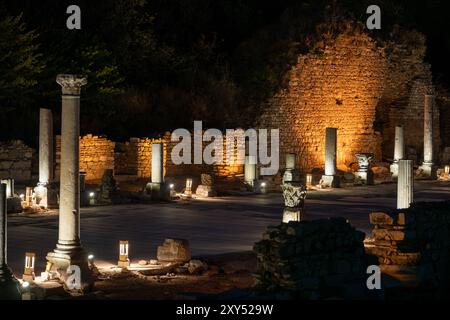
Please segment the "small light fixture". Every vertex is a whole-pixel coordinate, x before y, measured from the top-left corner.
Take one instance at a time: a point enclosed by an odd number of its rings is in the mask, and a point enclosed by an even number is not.
[[[25,198],[26,206],[28,207],[32,206],[33,192],[32,188],[30,187],[26,187]]]
[[[33,253],[27,252],[25,255],[25,262],[24,273],[22,279],[26,281],[31,281],[35,280],[35,253]]]
[[[24,281],[25,282],[22,282],[21,286],[23,286],[21,287],[25,289],[29,288],[30,284],[28,281]]]
[[[93,254],[89,254],[88,257],[87,256],[89,266],[93,266],[94,264],[94,256]]]
[[[187,195],[189,197],[193,196],[192,195],[192,180],[191,178],[187,178],[186,181],[185,195]]]
[[[446,174],[450,174],[450,165],[446,165],[444,170]]]
[[[312,174],[308,173],[306,176],[306,186],[308,187],[312,187],[312,181],[313,177]]]
[[[260,192],[263,194],[267,193],[267,189],[266,186],[267,188],[267,183],[263,181],[263,182],[260,183]]]
[[[170,189],[172,190],[174,188],[174,184],[172,182],[169,186]]]
[[[122,268],[126,268],[129,267],[130,263],[129,256],[129,242],[127,241],[120,241],[119,244],[119,257],[118,266]]]
[[[95,205],[95,192],[89,192],[89,204],[91,205]]]

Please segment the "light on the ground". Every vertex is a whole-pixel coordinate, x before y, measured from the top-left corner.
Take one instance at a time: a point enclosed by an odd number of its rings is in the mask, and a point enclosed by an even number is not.
[[[23,283],[22,281],[22,288],[26,289],[27,288],[31,285],[30,284],[28,281],[24,281]]]
[[[25,196],[24,194],[20,194],[20,197],[22,201],[24,200]]]
[[[266,182],[262,182],[261,185],[261,187],[264,187],[262,188],[266,187]]]
[[[94,259],[94,255],[90,254],[89,256],[88,254],[88,260],[90,260],[90,261]]]
[[[94,198],[95,194],[94,192],[90,192],[89,195],[90,198]]]
[[[170,189],[173,189],[174,188],[174,184],[172,182],[169,186]]]

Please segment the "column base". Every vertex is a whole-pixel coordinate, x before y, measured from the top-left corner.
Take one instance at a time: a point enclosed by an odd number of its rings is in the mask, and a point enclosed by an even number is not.
[[[394,161],[390,166],[390,171],[392,178],[398,178],[398,161]]]
[[[370,170],[368,171],[359,171],[355,172],[355,184],[369,185],[373,185],[374,183],[373,175],[371,171]]]
[[[170,199],[170,189],[169,189],[167,184],[165,183],[159,183],[151,182],[147,184],[146,188],[147,192],[151,195],[152,200],[162,200],[169,201]]]
[[[436,166],[432,163],[427,162],[423,162],[421,166],[420,165],[418,169],[416,172],[417,177],[421,179],[430,179],[432,180],[437,179],[437,166]]]
[[[293,208],[285,207],[283,214],[282,222],[284,223],[288,223],[291,221],[297,221],[297,222],[301,221],[302,211],[300,208]]]
[[[38,184],[34,189],[36,201],[36,204],[40,206],[42,208],[46,209],[48,206],[47,194],[48,194],[47,184],[45,183],[38,183]]]
[[[118,263],[118,267],[122,268],[126,268],[125,269],[129,267],[130,266],[130,262],[129,260],[125,261],[120,261],[119,259]]]
[[[48,262],[47,265],[46,272],[55,273],[57,278],[66,283],[70,276],[67,272],[69,266],[78,266],[80,269],[80,287],[78,290],[85,292],[92,290],[94,283],[94,279],[92,271],[89,266],[87,254],[81,246],[75,243],[73,244],[57,244],[57,248],[52,252],[48,253],[46,258]]]
[[[340,187],[340,178],[334,175],[322,175],[321,182],[321,187],[324,188],[336,188]]]
[[[22,295],[19,281],[15,278],[13,274],[7,265],[5,265],[0,267],[0,300],[22,300]]]

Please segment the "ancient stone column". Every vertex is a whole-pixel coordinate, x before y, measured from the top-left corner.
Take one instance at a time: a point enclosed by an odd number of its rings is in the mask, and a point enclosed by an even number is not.
[[[164,152],[162,143],[152,143],[152,153],[151,176],[151,182],[150,187],[151,191],[151,195],[155,200],[163,198],[167,196],[163,186],[164,186],[164,173],[163,156],[163,152]]]
[[[374,158],[374,154],[372,153],[357,153],[355,155],[358,161],[359,167],[357,172],[355,172],[355,183],[370,185],[374,185],[373,174],[370,167],[370,163]]]
[[[64,280],[66,270],[69,265],[78,265],[82,270],[83,281],[87,280],[87,259],[80,241],[80,190],[79,165],[80,99],[81,86],[87,83],[87,77],[79,75],[62,74],[57,76],[56,82],[62,86],[62,109],[61,132],[61,166],[60,189],[59,232],[58,242],[55,250],[47,255],[47,259],[50,263],[52,268],[61,273]]]
[[[295,160],[296,154],[294,153],[287,153],[286,156],[286,169],[283,176],[283,183],[286,182],[291,182],[295,180],[294,174],[295,168]]]
[[[52,110],[41,108],[40,111],[39,136],[39,181],[35,191],[37,202],[38,205],[45,208],[47,207],[47,197],[48,185],[53,179],[53,129]]]
[[[163,144],[161,143],[153,143],[152,146],[152,167],[151,180],[153,184],[160,184],[164,182],[164,178],[163,157]]]
[[[325,175],[322,176],[322,187],[339,187],[339,179],[336,175],[337,170],[336,167],[337,140],[337,128],[326,128],[325,147]]]
[[[413,160],[399,160],[399,166],[397,188],[397,209],[405,209],[410,207],[410,205],[413,201],[413,187],[414,183],[413,166]]]
[[[0,186],[0,300],[17,300],[21,299],[21,294],[19,286],[19,282],[17,281],[9,268],[7,264],[7,207],[6,184],[1,183]]]
[[[421,177],[426,178],[436,178],[436,168],[433,162],[433,130],[434,96],[432,95],[425,95],[424,106],[424,157],[422,165],[420,167],[421,173]]]
[[[257,181],[256,174],[257,169],[256,162],[256,156],[250,156],[250,155],[245,157],[244,172],[244,179],[245,183],[253,187],[256,185],[256,179]]]
[[[397,178],[398,176],[398,161],[404,159],[405,146],[404,141],[404,130],[403,126],[396,126],[395,129],[395,135],[394,156],[394,162],[391,164],[390,169],[391,174],[392,172],[392,177]]]

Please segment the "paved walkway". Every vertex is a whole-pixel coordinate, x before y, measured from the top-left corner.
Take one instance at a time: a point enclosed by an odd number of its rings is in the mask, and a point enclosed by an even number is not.
[[[156,247],[168,237],[187,238],[190,242],[193,255],[213,254],[237,251],[250,250],[254,242],[260,239],[262,233],[267,225],[279,224],[284,206],[281,193],[243,197],[231,197],[164,204],[141,204],[82,208],[81,235],[83,245],[98,259],[114,263],[118,260],[118,240],[130,240],[130,256],[132,260],[153,258],[156,254]],[[396,208],[396,184],[387,185],[310,192],[307,197],[305,218],[308,220],[336,216],[346,217],[357,228],[366,232],[371,230],[367,216],[371,211]],[[23,272],[24,255],[26,251],[37,252],[36,268],[37,274],[45,268],[45,254],[54,248],[57,241],[57,232],[58,218],[56,214],[49,216],[10,216],[8,226],[9,264],[18,276]],[[450,199],[450,183],[430,182],[415,183],[415,201],[433,201]]]

